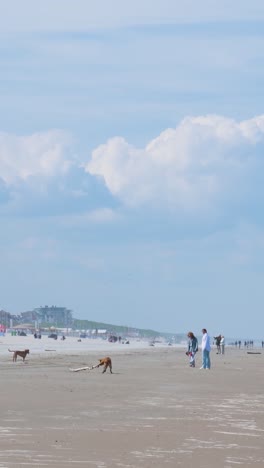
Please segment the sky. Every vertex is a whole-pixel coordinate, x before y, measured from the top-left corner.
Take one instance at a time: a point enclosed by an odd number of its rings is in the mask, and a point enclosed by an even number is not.
[[[129,2],[122,0],[62,0],[39,2],[32,0],[0,0],[2,6],[0,20],[0,260],[0,308],[16,314],[43,305],[63,306],[72,309],[74,317],[175,333],[193,332],[199,334],[205,326],[211,335],[222,333],[227,336],[264,339],[264,219],[263,215],[264,193],[264,5],[262,0],[184,0],[149,0]]]

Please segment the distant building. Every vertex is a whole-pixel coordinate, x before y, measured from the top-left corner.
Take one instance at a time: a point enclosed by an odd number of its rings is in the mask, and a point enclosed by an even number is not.
[[[13,327],[11,326],[18,324],[16,323],[20,323],[20,316],[18,315],[12,314],[4,310],[0,310],[0,324],[1,324],[6,328]]]
[[[92,329],[94,330],[89,330],[90,334],[94,336],[94,335],[97,336],[104,336],[108,334],[106,333],[108,333],[106,329]]]
[[[71,326],[73,320],[72,315],[72,311],[64,307],[53,306],[55,305],[49,306],[45,305],[45,306],[38,308],[34,309],[34,313],[36,314],[37,320],[39,324],[49,324],[60,327],[65,327],[67,328]]]
[[[37,313],[37,312],[33,310],[34,311],[30,311],[22,312],[21,314],[20,323],[32,323],[36,322],[38,318]]]
[[[0,310],[0,324],[7,328],[9,327],[10,323],[11,314],[10,313],[3,310]]]

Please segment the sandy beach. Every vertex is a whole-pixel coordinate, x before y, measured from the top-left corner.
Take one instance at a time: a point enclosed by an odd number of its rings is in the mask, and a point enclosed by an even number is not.
[[[201,358],[197,357],[197,366],[194,370],[188,367],[188,361],[183,348],[162,345],[149,348],[147,343],[132,342],[128,345],[118,345],[105,342],[77,343],[77,339],[56,342],[45,337],[41,340],[6,336],[0,338],[1,396],[0,467],[72,467],[79,466],[103,468],[112,467],[176,467],[227,468],[236,466],[247,467],[264,467],[264,393],[263,354],[247,354],[247,350],[226,349],[226,356],[219,356],[212,350],[212,367],[210,371],[200,370]],[[103,355],[111,355],[113,362],[113,373],[102,374],[100,369],[75,373],[69,372],[69,368],[93,365]],[[25,364],[20,360],[16,363],[12,363],[12,354],[8,352],[8,347],[30,348],[31,352]]]

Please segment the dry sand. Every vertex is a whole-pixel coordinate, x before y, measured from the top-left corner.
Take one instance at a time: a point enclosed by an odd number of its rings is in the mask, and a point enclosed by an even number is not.
[[[250,355],[244,350],[227,349],[225,356],[219,356],[212,352],[213,367],[210,371],[199,370],[200,356],[195,369],[190,369],[183,349],[172,347],[149,347],[145,349],[115,348],[114,343],[107,354],[112,355],[114,374],[102,374],[101,369],[72,373],[69,368],[93,364],[106,354],[92,351],[81,355],[77,350],[70,354],[54,353],[30,354],[26,365],[21,362],[13,363],[11,354],[2,352],[0,360],[1,380],[0,467],[75,467],[79,466],[103,468],[110,467],[192,467],[199,468],[260,467],[264,467],[264,401],[263,386],[264,382],[263,363],[264,355]]]

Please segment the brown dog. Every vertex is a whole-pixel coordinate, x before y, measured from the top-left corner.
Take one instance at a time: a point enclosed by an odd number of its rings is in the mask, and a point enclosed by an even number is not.
[[[99,364],[94,368],[99,368],[100,366],[104,366],[103,372],[101,373],[105,373],[108,367],[109,367],[110,372],[112,373],[112,362],[110,357],[104,357],[106,358],[99,359]]]
[[[22,351],[18,350],[12,350],[8,349],[9,352],[13,352],[13,362],[16,362],[17,360],[17,356],[18,356],[22,357],[23,361],[24,362],[27,355],[28,353],[29,355],[29,349],[27,349]]]

